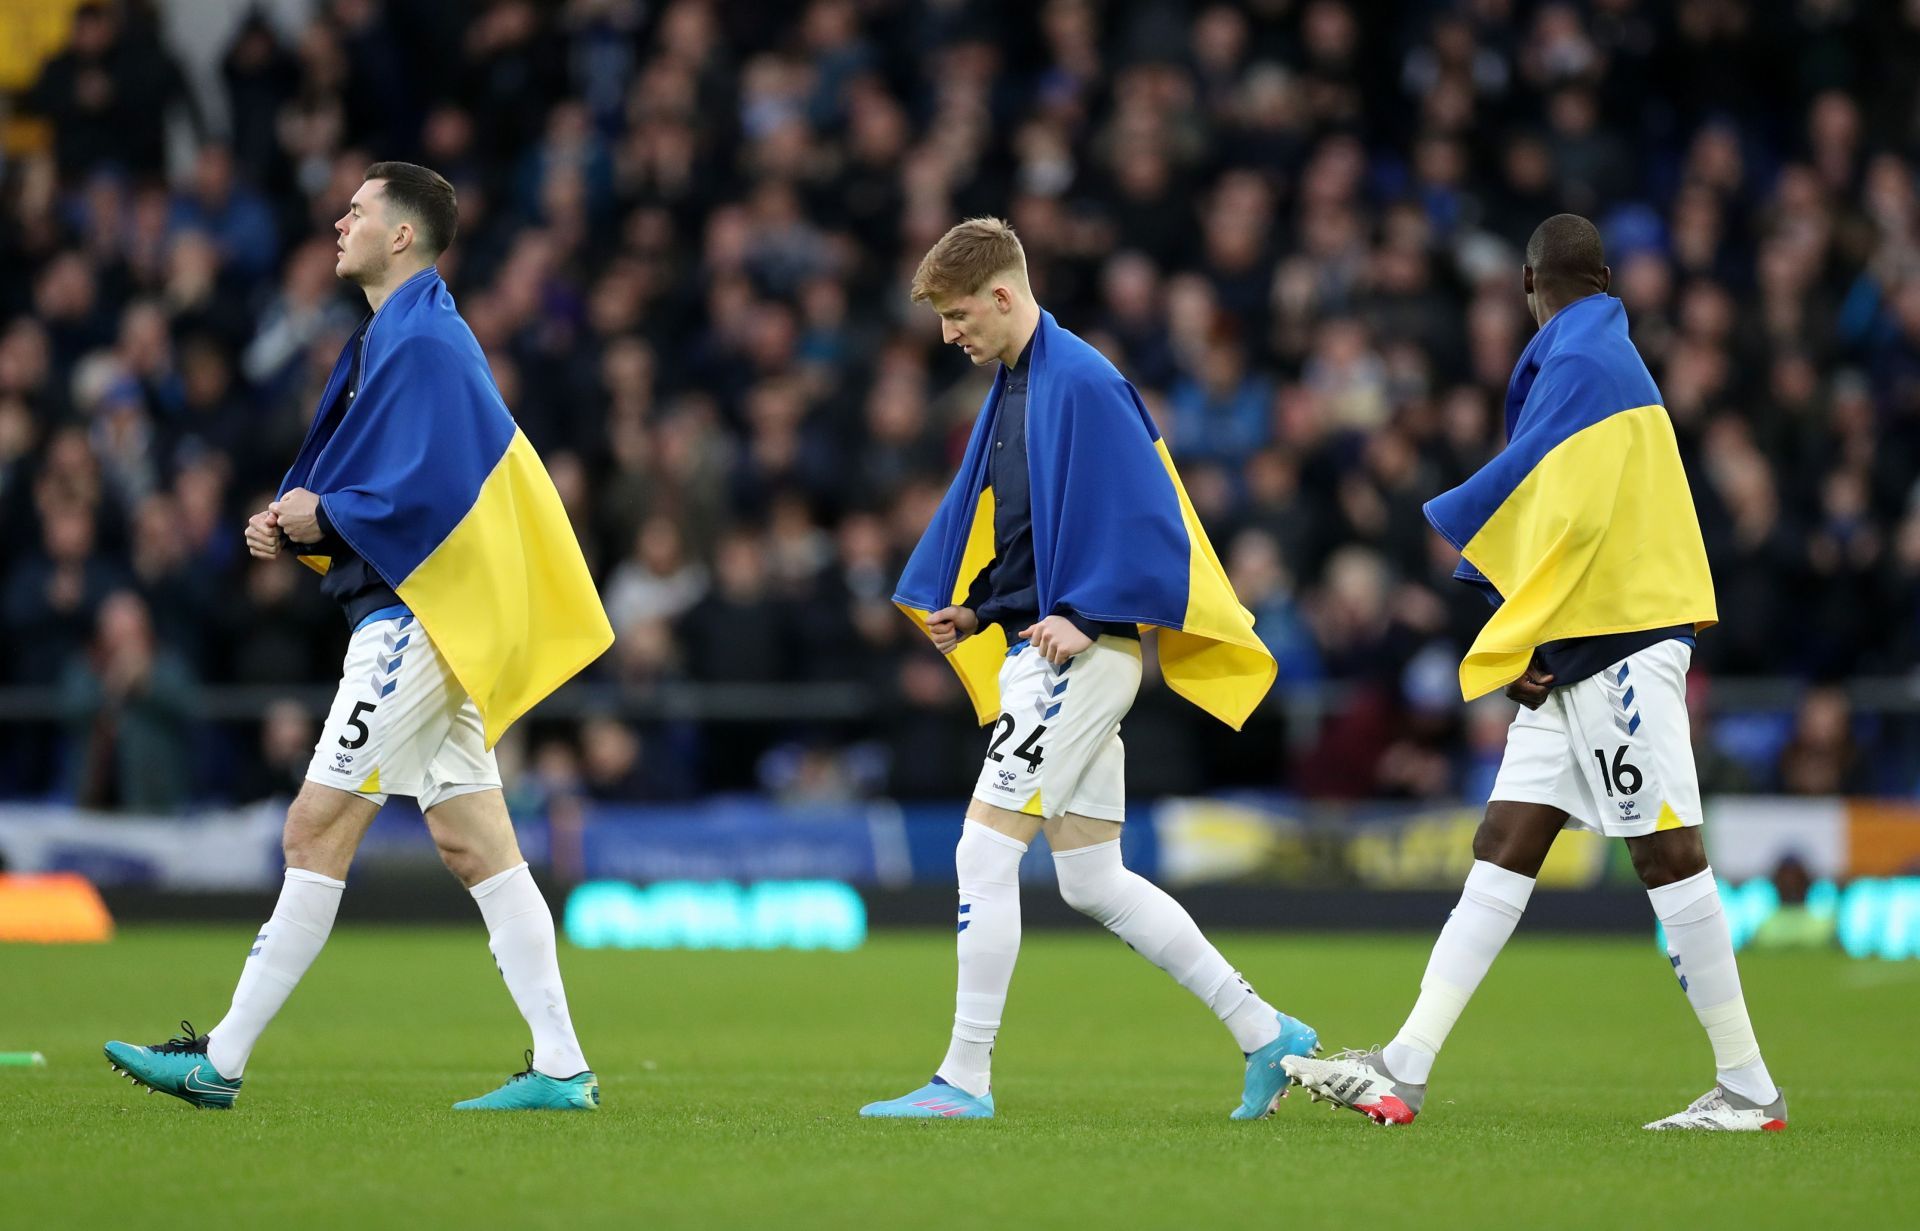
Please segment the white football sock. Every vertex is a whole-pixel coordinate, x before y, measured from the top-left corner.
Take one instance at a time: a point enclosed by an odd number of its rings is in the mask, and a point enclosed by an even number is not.
[[[1521,918],[1535,883],[1533,879],[1486,861],[1474,862],[1459,901],[1439,935],[1421,983],[1421,993],[1405,1024],[1384,1051],[1383,1059],[1393,1078],[1413,1084],[1425,1084],[1444,1041]]]
[[[1687,997],[1711,1042],[1720,1085],[1764,1106],[1778,1098],[1778,1092],[1764,1064],[1743,997],[1731,939],[1714,875],[1710,868],[1686,879],[1647,891],[1665,931],[1671,960]]]
[[[535,1070],[550,1077],[567,1078],[589,1069],[574,1032],[559,969],[553,917],[524,861],[473,886],[470,891],[478,905],[489,933],[489,946],[514,1001],[533,1033]]]
[[[940,1079],[974,1096],[984,1096],[990,1088],[992,1054],[1020,944],[1021,930],[1018,867],[1028,845],[985,825],[968,819],[956,849],[955,861],[959,894],[956,945],[958,968],[955,1017],[949,1050],[936,1072]]]
[[[224,1078],[241,1078],[252,1048],[327,942],[346,882],[303,869],[287,868],[274,912],[256,937],[226,1015],[210,1034],[207,1059]]]
[[[1251,1053],[1273,1041],[1280,1034],[1276,1011],[1256,993],[1206,938],[1187,912],[1161,888],[1123,866],[1119,839],[1054,854],[1061,895],[1071,906],[1099,922],[1208,1005],[1225,1024],[1244,1053]]]

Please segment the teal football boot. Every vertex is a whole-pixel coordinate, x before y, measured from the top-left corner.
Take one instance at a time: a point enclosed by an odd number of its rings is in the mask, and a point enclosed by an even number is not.
[[[149,1048],[112,1040],[102,1050],[114,1070],[150,1092],[166,1093],[202,1109],[231,1110],[242,1085],[242,1079],[221,1077],[207,1057],[208,1037],[197,1035],[189,1022],[181,1021],[183,1035]]]
[[[565,1078],[555,1078],[533,1070],[533,1052],[525,1052],[527,1068],[511,1077],[501,1086],[488,1094],[453,1104],[454,1110],[509,1111],[568,1110],[591,1111],[600,1106],[600,1086],[596,1075],[590,1070]]]
[[[1287,1057],[1310,1057],[1319,1050],[1317,1033],[1309,1025],[1278,1012],[1279,1033],[1276,1039],[1247,1057],[1242,1103],[1230,1113],[1230,1118],[1237,1121],[1264,1119],[1272,1113],[1289,1089],[1289,1077],[1281,1064]]]
[[[991,1093],[976,1097],[950,1084],[936,1075],[928,1084],[908,1094],[895,1099],[868,1104],[860,1109],[859,1115],[868,1118],[946,1118],[991,1119],[996,1114]]]

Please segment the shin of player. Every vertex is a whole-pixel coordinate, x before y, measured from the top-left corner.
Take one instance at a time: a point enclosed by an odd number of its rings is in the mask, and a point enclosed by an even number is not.
[[[1762,1060],[1743,998],[1727,923],[1700,836],[1703,816],[1690,741],[1685,682],[1697,632],[1715,621],[1711,579],[1674,437],[1651,377],[1628,338],[1624,310],[1612,296],[1598,232],[1586,219],[1562,214],[1543,223],[1529,243],[1522,282],[1540,329],[1518,364],[1508,395],[1509,446],[1501,458],[1427,506],[1430,521],[1467,557],[1456,576],[1489,592],[1500,604],[1461,666],[1462,691],[1470,698],[1502,686],[1518,705],[1463,893],[1434,947],[1415,1007],[1384,1050],[1286,1062],[1295,1079],[1317,1094],[1385,1123],[1408,1123],[1418,1114],[1438,1052],[1528,905],[1539,871],[1558,832],[1569,826],[1624,839],[1668,937],[1672,967],[1713,1049],[1718,1085],[1689,1108],[1648,1128],[1784,1129],[1787,1109]]]
[[[1175,689],[1237,728],[1271,682],[1274,667],[1208,552],[1193,552],[1177,476],[1133,390],[1108,363],[1033,302],[1019,242],[1003,221],[980,218],[953,228],[929,254],[915,278],[914,298],[929,302],[941,317],[943,338],[997,373],[958,477],[903,577],[897,602],[917,619],[962,677],[988,732],[983,763],[956,853],[958,983],[952,1041],[932,1083],[904,1097],[864,1107],[864,1116],[991,1116],[991,1060],[1020,943],[1019,866],[1033,838],[1045,831],[1065,901],[1105,926],[1199,998],[1224,1022],[1248,1060],[1239,1119],[1264,1117],[1286,1085],[1280,1059],[1315,1048],[1312,1029],[1277,1012],[1254,992],[1171,897],[1124,865],[1119,845],[1124,815],[1124,749],[1118,731],[1141,683],[1142,625],[1161,627],[1162,666]]]
[[[498,968],[532,1033],[535,1071],[569,1077],[587,1068],[571,1024],[559,972],[553,919],[520,854],[499,788],[476,783],[427,797],[426,821],[444,862],[469,890],[479,906]],[[208,1035],[207,1058],[219,1075],[228,1081],[242,1077],[252,1049],[328,940],[353,854],[380,805],[374,800],[310,783],[290,811],[284,839],[287,872],[273,913],[254,940],[228,1013]]]

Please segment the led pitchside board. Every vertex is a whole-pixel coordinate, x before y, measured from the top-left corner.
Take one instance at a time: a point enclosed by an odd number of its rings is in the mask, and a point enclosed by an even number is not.
[[[1827,878],[1812,882],[1803,904],[1784,908],[1774,883],[1762,877],[1724,886],[1721,896],[1736,949],[1829,948],[1836,944],[1853,958],[1893,960],[1920,958],[1920,877],[1862,878],[1842,886]],[[1665,948],[1664,929],[1656,928],[1656,940]]]
[[[731,950],[852,950],[861,947],[868,933],[864,901],[851,886],[834,880],[766,881],[744,886],[730,882],[661,882],[646,886],[605,880],[585,883],[576,888],[566,902],[564,932],[571,943],[584,948]]]

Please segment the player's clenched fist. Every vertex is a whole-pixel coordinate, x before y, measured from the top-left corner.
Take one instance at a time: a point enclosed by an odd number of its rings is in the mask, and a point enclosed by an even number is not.
[[[949,654],[963,640],[977,632],[979,625],[977,614],[971,609],[960,606],[949,606],[931,614],[928,619],[927,627],[936,647],[944,654]]]
[[[1040,655],[1053,665],[1058,666],[1092,646],[1092,640],[1064,616],[1054,615],[1041,620],[1022,632],[1020,637],[1029,641]]]
[[[272,559],[278,556],[282,540],[278,518],[270,509],[252,515],[248,521],[244,536],[250,554],[257,559]]]
[[[1532,710],[1537,710],[1550,693],[1555,677],[1546,671],[1536,655],[1531,661],[1525,673],[1507,687],[1506,696]]]
[[[310,544],[319,542],[323,536],[318,519],[318,496],[304,488],[293,488],[268,507],[278,519],[280,529],[295,543]]]

